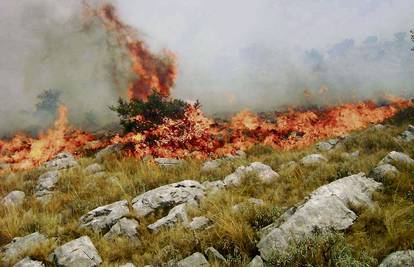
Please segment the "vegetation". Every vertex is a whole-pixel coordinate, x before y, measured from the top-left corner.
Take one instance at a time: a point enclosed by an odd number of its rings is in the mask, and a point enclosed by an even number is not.
[[[188,106],[188,104],[181,100],[177,99],[167,99],[157,92],[155,90],[152,95],[150,95],[147,101],[144,101],[137,99],[126,101],[121,98],[118,101],[118,105],[110,107],[110,109],[118,113],[120,118],[120,122],[126,132],[143,132],[151,129],[155,126],[161,124],[165,118],[178,119],[183,118],[185,111]]]
[[[36,105],[36,111],[39,112],[47,113],[53,115],[55,115],[58,109],[60,102],[60,100],[61,92],[55,89],[50,89],[44,91],[37,96],[38,102]]]
[[[355,134],[346,141],[343,147],[324,153],[331,161],[315,168],[296,166],[280,169],[281,164],[295,160],[314,152],[314,148],[292,151],[271,151],[266,147],[257,147],[250,150],[246,159],[239,159],[228,162],[217,170],[207,173],[200,172],[201,161],[189,160],[182,166],[172,169],[161,168],[151,162],[128,158],[121,159],[109,158],[103,163],[110,176],[117,176],[117,180],[87,176],[82,168],[75,168],[64,173],[56,189],[53,200],[44,207],[35,200],[32,194],[40,173],[36,170],[18,173],[10,176],[4,174],[0,181],[0,196],[4,195],[13,190],[22,190],[28,195],[22,207],[9,209],[0,206],[0,246],[7,244],[15,237],[29,234],[36,231],[59,239],[27,253],[34,258],[45,261],[56,246],[84,235],[90,236],[104,261],[103,266],[116,266],[130,261],[139,266],[150,264],[157,266],[172,259],[179,259],[212,246],[229,259],[231,266],[244,266],[258,253],[256,246],[259,239],[257,230],[274,221],[288,208],[303,200],[310,192],[325,184],[350,174],[361,172],[369,173],[378,162],[391,150],[404,152],[414,158],[414,142],[403,144],[397,142],[393,137],[407,128],[408,119],[382,130],[369,129]],[[315,236],[291,247],[288,255],[274,255],[272,262],[275,266],[376,266],[388,254],[397,250],[414,249],[414,167],[398,166],[401,172],[397,177],[383,181],[385,187],[374,195],[375,209],[358,209],[358,219],[346,232]],[[157,214],[140,220],[140,246],[136,246],[122,237],[111,243],[100,235],[79,227],[79,218],[94,208],[123,199],[131,200],[139,194],[162,185],[186,179],[202,181],[222,179],[238,167],[254,161],[260,161],[269,165],[282,176],[271,186],[256,183],[254,174],[240,188],[233,188],[207,197],[201,201],[200,209],[191,211],[192,216],[208,216],[217,226],[200,232],[193,232],[179,226],[152,234],[145,228],[163,214]],[[241,213],[232,211],[233,206],[252,197],[262,199],[266,203],[260,208],[246,206]],[[359,159],[344,158],[340,154],[360,150]],[[138,112],[144,103],[122,104]],[[83,168],[93,162],[92,158],[82,158],[79,162]],[[156,97],[148,103],[159,103]],[[409,120],[414,121],[413,115]]]

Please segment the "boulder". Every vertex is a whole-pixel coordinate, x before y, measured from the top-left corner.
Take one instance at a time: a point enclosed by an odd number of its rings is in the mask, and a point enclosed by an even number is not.
[[[128,263],[124,264],[118,267],[137,267],[132,263]]]
[[[66,152],[62,152],[57,155],[49,161],[45,163],[44,162],[44,167],[49,170],[57,170],[68,169],[79,165],[77,161],[75,159],[72,154]]]
[[[407,250],[405,251],[399,251],[392,253],[385,258],[378,267],[410,267],[414,266],[414,250]]]
[[[327,161],[329,160],[322,155],[320,154],[312,154],[307,156],[306,156],[300,160],[301,164],[305,166],[310,166],[322,163]]]
[[[184,162],[185,161],[171,158],[155,158],[154,161],[159,165],[163,167],[174,167],[182,165]]]
[[[191,222],[187,225],[187,228],[191,230],[203,230],[209,227],[211,224],[212,223],[211,220],[206,217],[202,216],[198,217],[194,217]]]
[[[25,194],[24,192],[15,190],[11,192],[4,197],[2,201],[2,205],[9,207],[18,206],[22,204],[23,204],[25,198]]]
[[[122,153],[121,151],[122,149],[122,145],[120,144],[112,144],[114,145],[110,145],[103,149],[98,152],[95,156],[95,158],[98,163],[102,163],[105,159],[106,158],[111,156],[120,157]]]
[[[253,258],[251,262],[246,266],[248,267],[264,267],[264,263],[261,257],[259,256],[257,256]]]
[[[2,263],[6,263],[12,260],[19,259],[22,255],[31,250],[37,247],[43,243],[47,242],[47,238],[43,235],[37,232],[27,235],[23,237],[18,237],[14,238],[11,242],[3,247],[0,254],[3,257],[0,257]]]
[[[178,223],[181,223],[188,224],[188,219],[186,209],[186,203],[185,203],[178,205],[170,210],[167,216],[164,217],[149,225],[147,228],[153,232],[157,232],[161,229],[166,227],[170,227]]]
[[[85,171],[86,174],[90,175],[98,173],[104,171],[104,169],[100,164],[96,163],[92,164],[86,167],[84,171]]]
[[[381,180],[388,178],[394,178],[399,173],[398,169],[394,166],[390,164],[383,164],[374,168],[371,173],[371,176],[376,179]]]
[[[210,265],[204,256],[204,255],[198,252],[196,252],[190,256],[178,262],[177,262],[176,266],[179,267],[206,267],[210,266]]]
[[[381,130],[385,130],[387,127],[381,124],[375,124],[377,125],[373,125],[372,128],[372,129],[380,131]]]
[[[407,130],[400,134],[397,138],[400,140],[407,142],[413,141],[414,139],[414,127],[413,125],[409,125]]]
[[[208,247],[205,251],[204,255],[205,254],[206,255],[209,262],[214,262],[219,263],[223,265],[227,264],[227,262],[226,258],[222,255],[213,247]]]
[[[322,151],[320,152],[327,151],[328,151],[334,148],[339,141],[338,139],[331,139],[326,141],[317,143],[316,146],[317,150]]]
[[[285,252],[291,241],[301,239],[312,234],[317,229],[323,232],[333,230],[343,230],[352,225],[357,216],[349,207],[351,206],[370,206],[372,203],[372,193],[382,185],[370,178],[366,178],[364,174],[361,173],[340,179],[319,188],[312,192],[308,200],[294,210],[289,210],[287,215],[282,215],[284,219],[279,226],[274,225],[271,229],[267,229],[265,234],[258,244],[259,251],[262,259],[268,261],[271,257],[274,251]]]
[[[40,261],[35,261],[28,257],[25,258],[16,263],[13,267],[44,267],[45,265]]]
[[[393,151],[388,154],[380,161],[378,165],[389,164],[395,163],[402,164],[407,164],[411,165],[414,164],[414,160],[412,158],[405,154],[400,152]]]
[[[117,223],[113,225],[109,231],[103,236],[107,239],[113,239],[120,236],[126,237],[130,240],[136,243],[139,243],[138,230],[138,223],[136,220],[125,218],[121,218]]]
[[[129,214],[128,202],[126,200],[122,200],[111,204],[99,207],[91,211],[84,215],[80,219],[81,227],[89,228],[96,232],[106,232],[123,217]]]
[[[54,261],[57,266],[64,267],[87,267],[96,266],[102,263],[102,260],[98,253],[98,252],[89,237],[85,236],[75,239],[59,247],[54,250]]]
[[[213,171],[219,168],[221,164],[221,161],[219,160],[209,160],[211,161],[206,161],[203,165],[201,169],[202,172],[208,172]]]
[[[243,183],[244,179],[247,174],[252,172],[256,173],[258,178],[261,183],[268,184],[272,182],[280,176],[277,172],[273,171],[271,167],[260,162],[255,162],[246,167],[242,166],[236,169],[236,171],[229,175],[224,178],[224,184],[228,187],[235,186],[235,187],[239,186]]]
[[[49,199],[51,194],[52,194],[56,184],[59,181],[60,175],[58,171],[49,171],[40,176],[39,176],[37,185],[35,189],[35,194],[36,198],[40,200],[44,200]]]
[[[219,180],[215,181],[211,181],[213,182],[208,181],[201,183],[203,184],[201,185],[205,187],[205,191],[209,194],[213,194],[224,189],[225,189],[225,185],[223,181]]]
[[[161,208],[169,208],[179,204],[191,202],[195,201],[199,201],[205,194],[205,189],[199,182],[191,180],[186,180],[176,183],[168,184],[146,192],[138,196],[132,200],[132,205],[135,212],[139,219],[140,218],[146,216]]]

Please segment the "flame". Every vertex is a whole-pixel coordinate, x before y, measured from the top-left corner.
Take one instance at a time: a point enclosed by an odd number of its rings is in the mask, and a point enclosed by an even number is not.
[[[0,162],[11,164],[13,169],[26,169],[35,167],[48,160],[57,154],[63,151],[74,153],[88,142],[94,139],[92,135],[75,130],[69,129],[67,117],[68,111],[66,107],[62,106],[58,109],[59,115],[52,128],[41,134],[36,138],[32,138],[24,134],[17,134],[12,140],[8,141],[0,140]]]
[[[128,95],[129,99],[134,99],[147,100],[154,90],[165,97],[169,97],[171,89],[174,86],[177,74],[176,56],[172,51],[164,50],[160,56],[153,55],[143,41],[138,38],[136,31],[121,21],[116,13],[115,9],[111,4],[106,4],[97,10],[93,9],[85,2],[85,14],[89,17],[95,17],[100,19],[108,32],[112,33],[121,47],[126,48],[131,62],[131,70],[137,77],[131,81],[128,87]]]

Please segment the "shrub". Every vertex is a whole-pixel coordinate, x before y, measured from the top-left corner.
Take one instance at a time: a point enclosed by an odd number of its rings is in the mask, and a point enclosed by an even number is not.
[[[155,126],[161,124],[166,118],[175,119],[179,119],[183,118],[185,111],[188,106],[189,105],[182,100],[176,99],[167,99],[157,92],[153,92],[146,102],[138,99],[130,100],[129,102],[119,98],[117,106],[111,106],[110,109],[118,113],[120,118],[120,122],[126,132],[143,132],[151,129]]]
[[[39,101],[36,105],[36,111],[39,112],[43,112],[50,113],[54,116],[56,114],[59,106],[60,100],[59,100],[61,93],[60,91],[54,89],[50,89],[44,91],[37,96],[38,101]]]

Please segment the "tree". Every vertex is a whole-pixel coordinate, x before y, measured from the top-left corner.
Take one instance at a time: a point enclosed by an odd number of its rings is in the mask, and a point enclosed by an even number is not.
[[[413,43],[414,41],[414,30],[412,30],[410,31],[411,35],[411,39]],[[414,51],[414,47],[413,46],[412,51]]]
[[[171,100],[167,99],[157,92],[155,90],[146,102],[138,99],[130,100],[129,102],[119,98],[117,106],[111,106],[110,109],[118,113],[120,118],[120,122],[126,132],[134,132],[141,133],[151,129],[155,126],[163,123],[165,118],[176,119],[184,118],[185,111],[188,106],[188,104],[182,100],[176,99]]]

